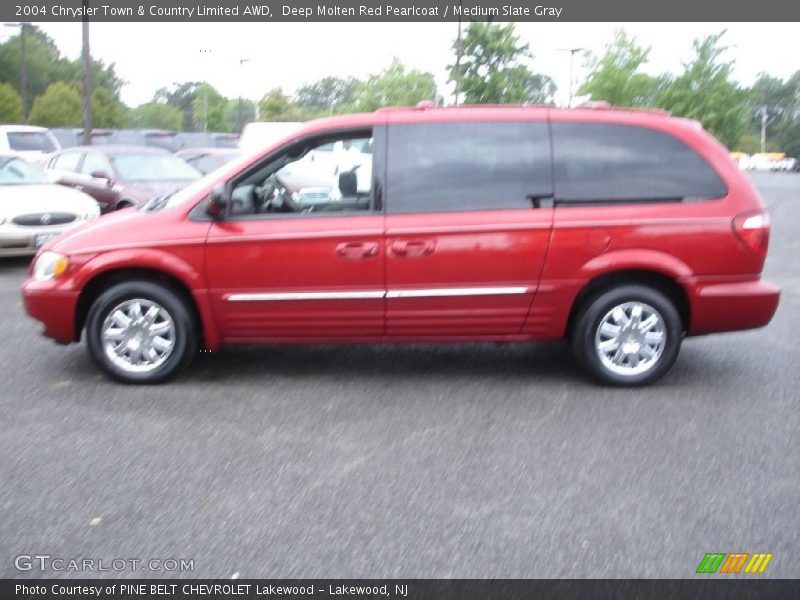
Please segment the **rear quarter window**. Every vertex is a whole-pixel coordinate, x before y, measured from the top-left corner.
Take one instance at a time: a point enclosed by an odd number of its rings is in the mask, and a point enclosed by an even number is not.
[[[577,203],[643,201],[685,201],[718,198],[727,195],[726,185],[713,168],[696,152],[682,141],[666,133],[643,127],[626,125],[590,123],[554,122],[552,126],[554,159],[555,195],[557,200]]]

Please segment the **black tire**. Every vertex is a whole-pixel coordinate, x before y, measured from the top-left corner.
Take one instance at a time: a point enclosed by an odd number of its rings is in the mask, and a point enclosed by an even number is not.
[[[571,344],[577,363],[585,372],[599,382],[607,385],[624,386],[640,386],[649,384],[655,381],[667,372],[674,362],[679,352],[684,332],[681,318],[673,302],[661,292],[648,286],[630,284],[599,292],[585,300],[576,314],[572,329]],[[656,310],[661,320],[660,329],[666,336],[661,348],[660,354],[645,371],[625,374],[612,370],[615,365],[607,366],[596,348],[596,336],[601,325],[612,309],[627,303],[640,303]],[[633,370],[631,364],[616,366],[620,370]]]
[[[114,210],[117,211],[136,206],[135,205],[135,203],[129,200],[124,199],[122,200],[121,200],[115,205]]]
[[[86,320],[86,334],[89,353],[102,370],[111,377],[124,383],[147,384],[162,382],[174,376],[190,362],[197,350],[197,329],[191,313],[184,300],[176,293],[167,287],[147,281],[131,281],[115,285],[104,291],[93,303]],[[169,316],[173,328],[171,350],[164,360],[151,370],[141,371],[126,369],[117,364],[107,355],[102,338],[103,326],[106,319],[115,309],[127,301],[139,299],[158,305]]]

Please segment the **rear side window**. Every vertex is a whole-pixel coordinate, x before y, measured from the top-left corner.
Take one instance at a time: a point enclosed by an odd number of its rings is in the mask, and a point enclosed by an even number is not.
[[[18,151],[39,151],[49,153],[56,151],[58,149],[51,136],[45,131],[25,131],[23,132],[8,132],[7,136],[10,149]]]
[[[552,176],[549,135],[546,122],[496,122],[432,123],[394,126],[390,128],[388,142],[387,208],[390,213],[412,213],[531,208],[530,196],[547,196],[552,194]]]
[[[88,152],[81,167],[81,171],[83,174],[102,173],[110,178],[109,167],[106,161],[102,156],[95,152]]]
[[[78,167],[82,153],[80,152],[66,152],[66,153],[59,155],[51,161],[50,168],[56,170],[72,172],[78,172]]]
[[[556,122],[552,124],[555,180],[555,193],[557,200],[582,203],[628,201],[675,201],[717,198],[728,193],[725,184],[711,166],[693,150],[677,138],[655,130],[636,126],[590,123]]]

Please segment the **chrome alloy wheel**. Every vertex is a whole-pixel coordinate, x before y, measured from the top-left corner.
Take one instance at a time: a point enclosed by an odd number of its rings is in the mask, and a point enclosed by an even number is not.
[[[161,306],[155,302],[145,299],[129,299],[113,308],[103,322],[101,337],[102,346],[107,357],[111,362],[124,371],[135,373],[149,372],[159,367],[169,358],[175,345],[176,329],[171,315]]]
[[[663,352],[667,338],[665,323],[663,318],[657,310],[645,303],[634,301],[620,304],[612,308],[601,320],[595,334],[595,350],[603,366],[610,371],[621,376],[634,376],[648,371],[656,365]]]

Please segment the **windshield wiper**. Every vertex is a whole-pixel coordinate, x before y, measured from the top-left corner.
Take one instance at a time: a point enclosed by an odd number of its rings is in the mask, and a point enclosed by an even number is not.
[[[142,207],[143,212],[155,212],[164,208],[169,200],[178,190],[178,188],[169,193],[158,196],[152,199]]]

